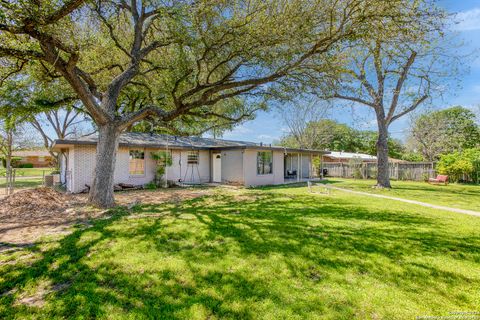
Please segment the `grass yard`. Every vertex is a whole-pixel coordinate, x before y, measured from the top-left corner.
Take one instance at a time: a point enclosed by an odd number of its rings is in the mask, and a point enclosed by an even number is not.
[[[43,180],[42,177],[37,177],[33,178],[27,178],[25,179],[21,178],[17,178],[15,181],[15,189],[32,188],[41,186],[43,184]],[[6,187],[6,181],[5,177],[0,177],[0,189]]]
[[[480,312],[480,218],[447,212],[381,199],[370,198],[334,191],[329,195],[310,194],[303,185],[237,190],[218,189],[214,194],[182,202],[138,206],[129,211],[122,209],[112,210],[112,218],[93,220],[90,227],[80,226],[71,234],[60,239],[48,239],[29,247],[21,247],[0,253],[0,318],[62,319],[67,318],[142,319],[413,319],[418,316],[445,316],[452,312]]]
[[[25,177],[43,177],[43,173],[44,174],[46,175],[51,173],[54,169],[50,168],[16,168],[16,176]],[[6,169],[2,168],[1,170],[0,168],[0,177],[5,177],[6,173]]]
[[[383,190],[372,188],[376,181],[374,180],[337,179],[329,178],[327,182],[335,186],[354,190],[386,195],[425,202],[428,203],[456,208],[478,211],[480,212],[480,185],[464,184],[432,185],[424,182],[402,181],[392,181],[392,190]]]

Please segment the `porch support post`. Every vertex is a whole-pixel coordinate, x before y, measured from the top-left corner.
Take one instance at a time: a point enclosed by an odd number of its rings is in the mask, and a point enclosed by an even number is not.
[[[310,180],[311,179],[313,178],[313,154],[310,153],[310,168],[308,172],[308,176]]]
[[[300,180],[300,153],[297,153],[297,182],[301,181]]]
[[[211,149],[209,151],[209,171],[210,173],[209,178],[209,182],[212,183],[213,181],[213,161],[214,161],[213,157],[213,153]]]
[[[324,160],[323,155],[319,155],[318,158],[319,156],[320,164],[320,177],[323,181],[324,177],[323,170],[324,169],[323,164],[324,166]]]
[[[303,155],[304,154],[300,153],[300,181],[303,177]]]

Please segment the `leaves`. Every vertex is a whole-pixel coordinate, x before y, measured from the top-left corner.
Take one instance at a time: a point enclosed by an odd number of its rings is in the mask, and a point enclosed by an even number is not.
[[[418,117],[413,124],[410,137],[411,144],[410,148],[418,150],[429,161],[437,160],[443,154],[449,153],[457,150],[460,151],[464,149],[475,147],[480,144],[480,127],[475,123],[476,118],[472,111],[460,106],[456,106],[450,108],[426,113]]]

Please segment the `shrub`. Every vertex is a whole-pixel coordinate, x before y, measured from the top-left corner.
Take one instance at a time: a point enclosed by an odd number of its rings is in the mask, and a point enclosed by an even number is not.
[[[148,190],[153,190],[157,189],[157,184],[153,181],[150,182],[144,185],[144,188]]]
[[[11,165],[12,167],[16,167],[18,162],[19,161],[23,158],[20,157],[12,157],[11,160]],[[5,169],[6,167],[6,158],[4,157],[1,158],[2,164],[2,165]]]
[[[355,157],[351,159],[350,158],[349,165],[353,170],[352,174],[354,179],[362,179],[363,177],[362,171],[363,163],[361,159]]]
[[[456,182],[461,180],[465,180],[472,181],[475,183],[479,183],[480,173],[480,148],[474,148],[470,149],[467,149],[462,152],[456,152],[448,154],[442,155],[437,165],[437,170],[440,174],[444,174],[449,175],[449,180]]]
[[[172,165],[172,157],[170,152],[162,151],[158,151],[156,152],[152,152],[151,155],[152,159],[155,160],[157,165],[155,174],[155,178],[153,182],[151,182],[157,185],[155,186],[161,186],[165,184],[164,178],[166,167]]]
[[[424,159],[422,155],[418,153],[406,153],[402,155],[401,159],[406,161],[413,162],[417,162],[424,161]]]
[[[425,182],[429,181],[430,176],[429,173],[424,173],[426,172],[422,173],[422,178],[424,182],[425,180]]]
[[[22,163],[24,164],[20,164],[19,163],[18,168],[32,168],[35,166],[31,163]]]

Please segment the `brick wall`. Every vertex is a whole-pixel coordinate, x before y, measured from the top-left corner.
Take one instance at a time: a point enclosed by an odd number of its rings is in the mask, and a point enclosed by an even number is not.
[[[51,166],[53,160],[51,156],[24,156],[26,157],[22,157],[22,159],[17,161],[18,164],[33,164],[33,167],[38,168],[45,168]]]
[[[210,181],[210,164],[209,151],[203,150],[199,152],[199,160],[198,167],[189,165],[187,163],[188,150],[172,150],[172,166],[167,169],[167,175],[169,180],[177,181],[180,179],[190,182],[206,182]],[[95,146],[86,146],[76,145],[69,153],[69,166],[72,171],[71,186],[71,192],[79,192],[84,189],[86,184],[91,186],[93,181],[93,177],[95,165],[95,160],[96,150]],[[151,152],[158,151],[158,149],[145,149],[145,173],[142,175],[130,175],[129,170],[129,151],[133,148],[120,147],[117,153],[114,175],[114,183],[126,183],[136,185],[142,185],[150,182],[154,179],[156,167],[156,163],[151,157]]]

